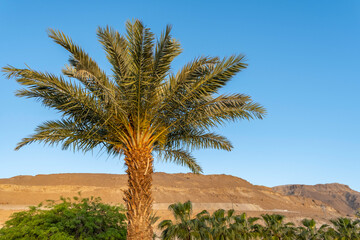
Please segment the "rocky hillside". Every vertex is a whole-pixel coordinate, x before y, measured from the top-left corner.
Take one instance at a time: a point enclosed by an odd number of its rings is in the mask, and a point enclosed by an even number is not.
[[[210,175],[154,173],[153,189],[154,203],[153,207],[159,216],[169,217],[168,205],[175,202],[192,200],[195,212],[205,209],[214,210],[221,208],[228,209],[232,208],[239,212],[246,212],[251,216],[258,216],[264,213],[276,213],[285,215],[291,220],[295,222],[305,217],[314,218],[322,221],[342,215],[342,213],[318,200],[295,196],[285,196],[267,187],[254,185],[242,179],[227,175]],[[123,190],[126,190],[127,175],[101,174],[51,174],[53,175],[19,176],[7,179],[0,179],[0,224],[6,220],[12,212],[25,209],[30,205],[35,205],[47,199],[59,199],[60,196],[71,197],[81,192],[82,196],[99,196],[107,203],[116,204],[122,202]]]
[[[304,185],[287,185],[274,187],[273,190],[279,193],[289,196],[300,196],[313,199],[320,201],[349,216],[352,216],[360,207],[360,193],[351,189],[349,186],[336,183],[331,184]]]

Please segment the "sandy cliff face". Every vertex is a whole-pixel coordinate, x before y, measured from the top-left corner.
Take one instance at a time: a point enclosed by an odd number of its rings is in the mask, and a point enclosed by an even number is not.
[[[267,187],[253,185],[242,179],[227,175],[208,175],[155,173],[153,180],[154,209],[158,215],[165,217],[169,216],[167,209],[168,205],[175,202],[183,202],[189,200],[193,201],[194,213],[204,209],[213,210],[221,208],[228,209],[232,208],[239,212],[246,212],[251,216],[257,216],[263,213],[277,213],[285,215],[295,222],[305,217],[315,218],[323,221],[343,214],[320,201],[300,196],[286,196]],[[126,187],[127,175],[99,174],[51,174],[53,175],[19,176],[7,179],[0,179],[0,223],[5,221],[12,212],[25,209],[30,205],[36,205],[42,201],[49,199],[58,200],[60,196],[69,197],[75,196],[80,191],[83,197],[98,196],[105,202],[112,204],[122,203],[123,191]]]
[[[360,208],[360,193],[351,189],[346,185],[335,183],[331,184],[304,185],[287,185],[274,187],[273,190],[279,193],[289,196],[300,196],[315,199],[333,207],[335,209],[344,214],[351,216]]]

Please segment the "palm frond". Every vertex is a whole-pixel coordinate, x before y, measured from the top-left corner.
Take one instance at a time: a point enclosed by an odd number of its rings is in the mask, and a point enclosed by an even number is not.
[[[188,167],[193,173],[201,173],[202,169],[198,164],[193,156],[188,152],[182,149],[162,149],[156,148],[158,149],[153,149],[158,153],[158,157],[163,160],[161,161],[175,163],[175,164]]]
[[[101,91],[104,86],[106,86],[109,82],[105,73],[99,67],[96,62],[92,59],[90,57],[83,49],[75,44],[74,43],[71,38],[67,37],[64,33],[58,30],[50,29],[48,31],[48,36],[54,40],[54,42],[60,45],[68,51],[71,55],[69,61],[70,65],[78,71],[82,70],[83,71],[87,71],[89,76],[90,74],[94,78],[90,78],[86,81],[81,80],[85,86],[86,86],[92,91]]]
[[[223,60],[218,62],[214,65],[207,66],[199,71],[199,76],[190,87],[184,95],[184,99],[181,101],[186,101],[194,99],[198,99],[200,97],[209,96],[216,93],[222,87],[237,73],[248,66],[243,61],[245,57],[242,55],[235,56],[235,55],[228,58],[224,58]]]
[[[209,133],[202,130],[197,129],[193,128],[191,129],[182,129],[178,131],[173,132],[167,136],[167,141],[168,139],[167,146],[169,148],[186,148],[191,150],[198,149],[210,149],[208,148],[214,149],[230,151],[233,147],[229,140],[223,136],[213,133]]]
[[[26,145],[36,142],[43,143],[47,145],[61,145],[63,150],[67,150],[71,146],[75,152],[75,150],[80,150],[85,152],[89,151],[93,149],[97,146],[104,143],[108,143],[115,144],[106,138],[108,133],[105,129],[94,128],[88,125],[80,124],[70,120],[63,119],[56,121],[48,121],[40,125],[35,129],[35,133],[29,137],[25,138],[17,145],[16,150],[18,150]]]
[[[38,72],[31,69],[20,69],[9,66],[4,68],[3,69],[7,78],[15,78],[17,82],[28,88],[24,89],[18,90],[16,95],[20,97],[34,98],[42,102],[45,106],[56,109],[64,115],[78,120],[99,121],[102,119],[107,118],[108,112],[104,111],[101,102],[96,98],[95,98],[84,89],[77,85],[64,80],[62,77],[58,77],[52,74]]]
[[[128,47],[128,51],[130,64],[129,65],[129,75],[127,83],[129,87],[126,94],[129,100],[129,106],[136,130],[139,132],[142,124],[146,121],[145,116],[149,110],[148,105],[148,99],[151,94],[149,90],[154,82],[151,74],[153,67],[153,58],[154,36],[150,31],[150,29],[144,26],[141,21],[137,20],[133,22],[128,21],[126,24]]]
[[[201,57],[194,60],[186,65],[175,75],[170,75],[168,81],[163,85],[158,88],[156,92],[159,94],[158,99],[160,99],[158,108],[153,108],[159,116],[157,119],[161,121],[167,118],[169,119],[178,117],[184,114],[184,109],[188,103],[185,99],[185,94],[190,90],[191,86],[202,73],[202,69],[213,65],[218,62],[218,57]]]
[[[128,66],[129,62],[127,48],[128,50],[128,44],[125,38],[121,36],[118,32],[107,26],[106,28],[98,28],[97,33],[100,43],[102,44],[107,56],[108,61],[112,64],[112,70],[114,74],[114,78],[120,88],[124,88],[123,84],[126,84],[126,79],[128,72]]]
[[[265,116],[266,112],[265,108],[260,105],[260,104],[253,102],[249,96],[242,94],[233,94],[231,95],[221,95],[214,99],[209,101],[205,104],[203,104],[198,107],[196,107],[189,112],[187,118],[189,124],[193,124],[207,128],[215,127],[223,124],[228,121],[234,121],[243,119],[247,120],[254,119],[261,119]]]
[[[165,86],[166,89],[163,91],[168,94],[166,97],[168,103],[171,103],[179,101],[178,99],[184,99],[186,91],[190,90],[192,84],[196,82],[199,77],[204,75],[204,69],[210,68],[214,66],[218,61],[218,57],[200,57],[187,64],[174,76],[170,76],[168,83]]]
[[[71,67],[67,67],[63,70],[63,74],[70,77],[78,79],[81,82],[95,95],[100,98],[108,102],[111,100],[113,103],[116,102],[116,88],[112,82],[108,78],[105,72],[101,70],[95,61],[80,47],[73,43],[72,39],[66,36],[63,32],[49,28],[48,33],[49,37],[53,39],[55,43],[59,44],[67,50],[71,55],[69,61]]]
[[[171,37],[171,30],[172,26],[168,25],[158,41],[155,50],[154,54],[154,58],[153,75],[156,79],[163,80],[169,72],[170,68],[171,68],[171,64],[175,57],[177,57],[182,51],[182,50],[179,43]]]

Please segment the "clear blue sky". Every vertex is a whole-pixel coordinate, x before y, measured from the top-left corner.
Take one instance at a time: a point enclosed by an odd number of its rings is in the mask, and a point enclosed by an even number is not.
[[[124,33],[125,20],[139,18],[158,35],[167,24],[173,24],[173,36],[181,42],[184,52],[174,63],[173,70],[177,70],[185,63],[200,55],[228,56],[234,53],[245,53],[250,67],[237,75],[222,92],[227,93],[233,92],[250,94],[254,100],[264,105],[268,111],[268,115],[264,120],[232,123],[218,130],[231,140],[235,148],[232,152],[206,150],[194,152],[203,167],[205,174],[231,174],[245,179],[254,184],[269,186],[284,184],[310,184],[336,182],[346,184],[359,191],[360,153],[360,11],[360,1],[355,0],[335,1],[327,0],[319,1],[259,1],[44,1],[4,1],[0,1],[0,67],[10,64],[17,67],[28,65],[37,70],[59,73],[69,55],[47,37],[46,29],[51,27],[62,30],[88,51],[104,69],[109,69],[105,56],[96,38],[96,27],[109,25]],[[17,152],[13,150],[19,140],[32,133],[37,124],[57,118],[56,113],[31,100],[14,97],[14,92],[21,87],[14,81],[0,77],[0,99],[1,103],[0,120],[0,178],[24,175],[76,172],[125,173],[123,162],[105,155],[75,153],[37,144],[30,145]],[[172,173],[188,171],[178,166],[156,162],[154,170]]]

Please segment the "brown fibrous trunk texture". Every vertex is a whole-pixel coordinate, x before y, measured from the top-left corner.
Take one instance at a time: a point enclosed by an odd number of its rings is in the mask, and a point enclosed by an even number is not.
[[[127,210],[128,225],[127,232],[127,240],[151,240],[153,236],[153,231],[151,225],[152,204],[153,200],[151,191],[153,170],[153,158],[151,154],[151,148],[147,147],[139,147],[137,148],[132,148],[125,151],[125,162],[128,168],[126,171],[128,176],[128,189],[125,193],[124,200],[126,204]]]

